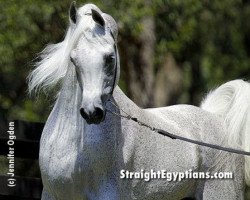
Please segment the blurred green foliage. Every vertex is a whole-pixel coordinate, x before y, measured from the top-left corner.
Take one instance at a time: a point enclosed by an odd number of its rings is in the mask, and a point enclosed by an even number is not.
[[[125,0],[119,1],[111,0],[95,1],[93,3],[97,4],[100,8],[113,16],[118,22],[120,34],[120,41],[125,37],[137,38],[142,30],[141,19],[146,16],[153,16],[155,21],[156,48],[155,53],[155,70],[162,66],[166,53],[170,52],[181,67],[184,73],[184,87],[183,94],[186,98],[180,98],[178,102],[183,103],[194,103],[191,97],[197,94],[199,99],[204,92],[216,85],[231,79],[242,78],[249,79],[250,69],[250,25],[247,20],[250,16],[250,2],[245,0],[224,0],[218,1],[202,0],[157,0],[150,2],[150,6],[145,6],[144,0]],[[55,43],[62,40],[68,25],[68,9],[71,1],[61,0],[35,0],[11,0],[0,2],[0,99],[0,112],[2,118],[24,119],[30,121],[45,121],[51,108],[50,104],[53,100],[50,95],[42,95],[39,100],[30,99],[27,94],[27,85],[26,78],[32,68],[32,64],[38,53],[44,48],[47,43]],[[196,81],[195,94],[189,89]],[[126,83],[122,79],[120,84],[126,91]],[[86,1],[77,1],[78,5],[84,4]]]

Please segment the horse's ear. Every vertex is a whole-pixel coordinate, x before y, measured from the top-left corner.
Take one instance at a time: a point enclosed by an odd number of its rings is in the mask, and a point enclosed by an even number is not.
[[[70,6],[69,13],[69,18],[71,23],[75,24],[76,22],[77,16],[77,12],[76,3],[77,2],[73,1]]]
[[[103,18],[100,13],[93,9],[91,9],[92,13],[92,17],[95,22],[104,27],[105,26],[105,22]]]

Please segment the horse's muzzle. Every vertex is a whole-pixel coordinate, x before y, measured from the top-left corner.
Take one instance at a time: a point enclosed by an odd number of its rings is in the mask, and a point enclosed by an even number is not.
[[[83,118],[85,119],[88,124],[98,124],[102,122],[103,121],[105,117],[105,113],[106,113],[104,109],[101,107],[93,107],[93,109],[89,110],[82,108],[80,109],[80,113]]]

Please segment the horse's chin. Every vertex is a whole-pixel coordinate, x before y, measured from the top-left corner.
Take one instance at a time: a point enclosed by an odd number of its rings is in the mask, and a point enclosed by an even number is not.
[[[93,121],[85,120],[89,126],[90,125],[94,124],[97,125],[99,124],[103,121]]]
[[[104,116],[103,118],[99,119],[85,119],[83,118],[87,123],[88,124],[90,125],[93,124],[97,125],[103,122],[105,118]]]

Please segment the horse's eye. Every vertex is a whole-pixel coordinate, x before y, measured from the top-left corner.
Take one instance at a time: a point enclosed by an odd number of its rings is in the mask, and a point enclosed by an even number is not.
[[[113,54],[109,55],[108,54],[105,58],[105,60],[106,64],[110,64],[113,63],[113,62],[115,58]]]

